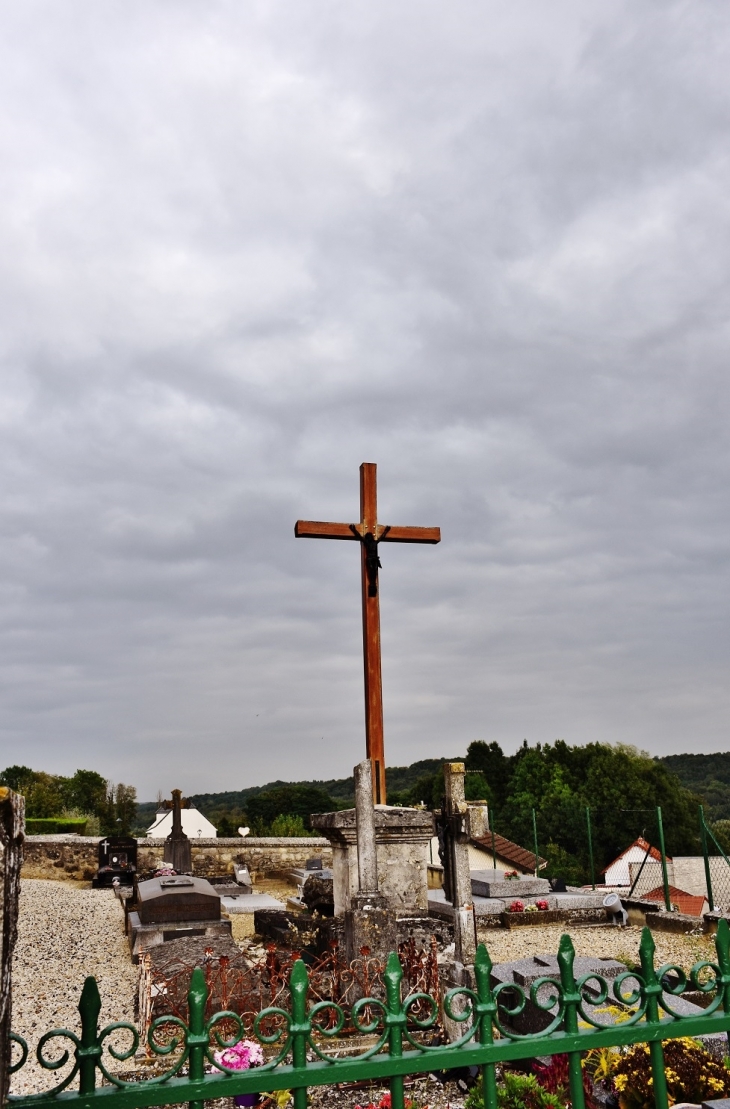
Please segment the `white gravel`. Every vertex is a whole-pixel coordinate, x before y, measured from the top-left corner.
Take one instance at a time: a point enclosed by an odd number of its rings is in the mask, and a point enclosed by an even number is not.
[[[577,955],[639,962],[639,950],[642,928],[637,926],[621,928],[613,926],[566,929],[564,925],[558,923],[541,926],[521,927],[510,929],[479,929],[478,939],[485,943],[494,964],[541,954],[557,955],[561,935],[569,931]],[[712,936],[692,936],[654,931],[652,935],[656,947],[655,966],[670,963],[678,965],[688,971],[696,961],[717,958]]]
[[[86,976],[96,976],[102,1003],[99,1026],[116,1021],[133,1021],[138,972],[132,963],[124,930],[123,910],[112,891],[84,889],[77,884],[41,879],[21,882],[18,942],[13,963],[12,1030],[26,1038],[33,1059],[38,1040],[45,1031],[61,1027],[80,1033],[78,1003]],[[13,1078],[12,1093],[26,1093],[49,1088],[58,1078],[50,1072],[44,1072],[31,1060]]]

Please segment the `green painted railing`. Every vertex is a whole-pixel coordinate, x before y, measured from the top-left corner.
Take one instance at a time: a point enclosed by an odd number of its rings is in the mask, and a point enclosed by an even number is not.
[[[730,1032],[730,927],[722,918],[716,938],[717,962],[697,962],[688,976],[693,988],[708,995],[708,1006],[698,1015],[683,1016],[673,1010],[671,1001],[686,989],[689,981],[681,968],[669,965],[654,967],[655,946],[649,929],[644,929],[640,947],[640,972],[627,971],[610,982],[595,974],[574,978],[574,948],[569,935],[562,936],[558,955],[559,977],[537,979],[527,993],[514,984],[490,985],[492,964],[485,946],[479,945],[475,963],[475,990],[457,986],[444,996],[443,1012],[464,1031],[454,1042],[432,1046],[418,1041],[436,1028],[439,1017],[438,1001],[422,993],[401,998],[402,969],[396,954],[390,955],[385,973],[386,999],[361,999],[352,1007],[351,1020],[357,1031],[371,1038],[368,1047],[355,1057],[333,1058],[325,1048],[346,1049],[343,1011],[327,1000],[308,1006],[308,975],[303,961],[295,964],[290,977],[291,1011],[276,1007],[263,1010],[254,1020],[253,1033],[268,1054],[265,1065],[236,1073],[215,1062],[213,1053],[244,1038],[244,1027],[236,1013],[222,1012],[205,1021],[206,983],[199,967],[193,973],[189,995],[189,1022],[173,1017],[158,1017],[150,1028],[147,1047],[153,1056],[172,1059],[167,1072],[145,1080],[125,1081],[109,1068],[133,1059],[140,1046],[140,1035],[130,1023],[113,1023],[99,1031],[100,1000],[95,978],[87,978],[80,999],[81,1035],[62,1028],[48,1032],[40,1039],[35,1056],[43,1069],[54,1071],[70,1066],[70,1072],[46,1093],[10,1098],[14,1106],[30,1109],[52,1102],[70,1106],[128,1109],[188,1102],[196,1109],[207,1099],[291,1088],[296,1109],[306,1109],[308,1087],[367,1079],[390,1085],[393,1109],[403,1109],[403,1080],[406,1075],[473,1065],[481,1066],[486,1109],[497,1109],[496,1064],[567,1052],[573,1109],[585,1109],[580,1054],[596,1047],[615,1047],[645,1042],[649,1044],[657,1109],[668,1109],[662,1040]],[[509,1024],[524,1011],[528,1001],[543,1013],[548,1026],[538,1034],[519,1034]],[[625,1017],[620,1023],[601,1023],[596,1010],[609,1004],[620,1006]],[[21,1037],[12,1035],[21,1052],[12,1070],[19,1071],[28,1062],[28,1049]],[[55,1059],[46,1056],[48,1047],[62,1040],[70,1045]],[[130,1038],[125,1050],[115,1047],[109,1040],[121,1033]],[[431,1014],[416,1018],[413,1009],[420,1002]],[[671,972],[673,984],[668,989],[665,977]],[[158,1042],[164,1028],[168,1042]],[[78,1078],[78,1089],[69,1089]]]

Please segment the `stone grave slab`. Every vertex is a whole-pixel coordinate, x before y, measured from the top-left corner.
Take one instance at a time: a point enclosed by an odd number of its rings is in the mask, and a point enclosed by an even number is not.
[[[522,900],[526,897],[540,898],[551,894],[549,882],[545,879],[530,877],[523,877],[515,879],[495,878],[495,870],[471,870],[472,895],[487,898],[499,898],[509,900],[518,899]]]
[[[270,909],[285,910],[284,903],[266,893],[241,893],[221,896],[221,908],[230,915],[247,913],[251,914],[261,909]]]
[[[333,879],[333,870],[329,868],[307,869],[303,868],[295,868],[289,872],[289,877],[296,885],[301,886],[313,875],[319,877],[331,880]]]
[[[603,908],[603,901],[605,896],[605,892],[595,892],[591,891],[584,893],[568,892],[551,894],[556,902],[556,908],[560,909],[571,910],[598,908]]]
[[[545,977],[560,980],[557,957],[552,955],[540,955],[495,965],[492,970],[491,981],[492,989],[501,983],[519,985],[526,993],[526,1005],[522,1013],[512,1019],[511,1026],[520,1034],[535,1034],[546,1028],[555,1013],[542,1011],[533,1005],[529,997],[529,989],[538,978]],[[594,973],[609,981],[626,972],[626,965],[616,960],[587,956],[576,956],[574,963],[575,979]],[[682,1016],[700,1016],[704,1011],[701,1007],[682,997],[664,993],[663,997],[674,1012]],[[708,1051],[721,1060],[727,1052],[727,1035],[721,1032],[698,1037]],[[611,994],[602,1006],[585,1005],[587,1013],[603,1024],[610,1026],[614,1021],[614,1016],[607,1010],[609,1006],[618,1004]],[[627,993],[638,984],[636,979],[627,978],[622,987],[622,992]]]

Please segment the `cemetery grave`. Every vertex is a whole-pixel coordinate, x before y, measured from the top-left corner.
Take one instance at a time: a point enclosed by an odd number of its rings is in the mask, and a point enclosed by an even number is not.
[[[96,876],[92,880],[92,888],[109,888],[120,885],[125,886],[132,886],[137,867],[137,840],[130,836],[109,836],[100,841],[98,849],[98,868]]]

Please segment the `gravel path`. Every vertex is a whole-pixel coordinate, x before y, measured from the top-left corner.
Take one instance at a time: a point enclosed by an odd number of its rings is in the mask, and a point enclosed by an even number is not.
[[[77,884],[38,879],[22,881],[19,920],[19,935],[13,964],[13,1031],[27,1039],[32,1059],[39,1037],[49,1029],[63,1027],[79,1032],[78,1002],[85,978],[92,974],[96,977],[102,1002],[100,1026],[115,1020],[133,1021],[138,969],[131,962],[121,906],[112,891],[84,889]],[[55,1080],[53,1074],[41,1071],[37,1064],[29,1061],[13,1078],[12,1093],[23,1093],[48,1088]]]
[[[479,940],[485,943],[493,963],[505,962],[538,954],[557,954],[560,938],[566,930],[560,923],[511,929],[480,929]],[[632,926],[622,928],[608,925],[604,927],[574,927],[570,932],[577,955],[619,959],[638,963],[642,927]],[[656,966],[673,962],[688,971],[696,961],[716,958],[713,936],[688,936],[670,933],[654,932],[653,937],[656,947]]]

